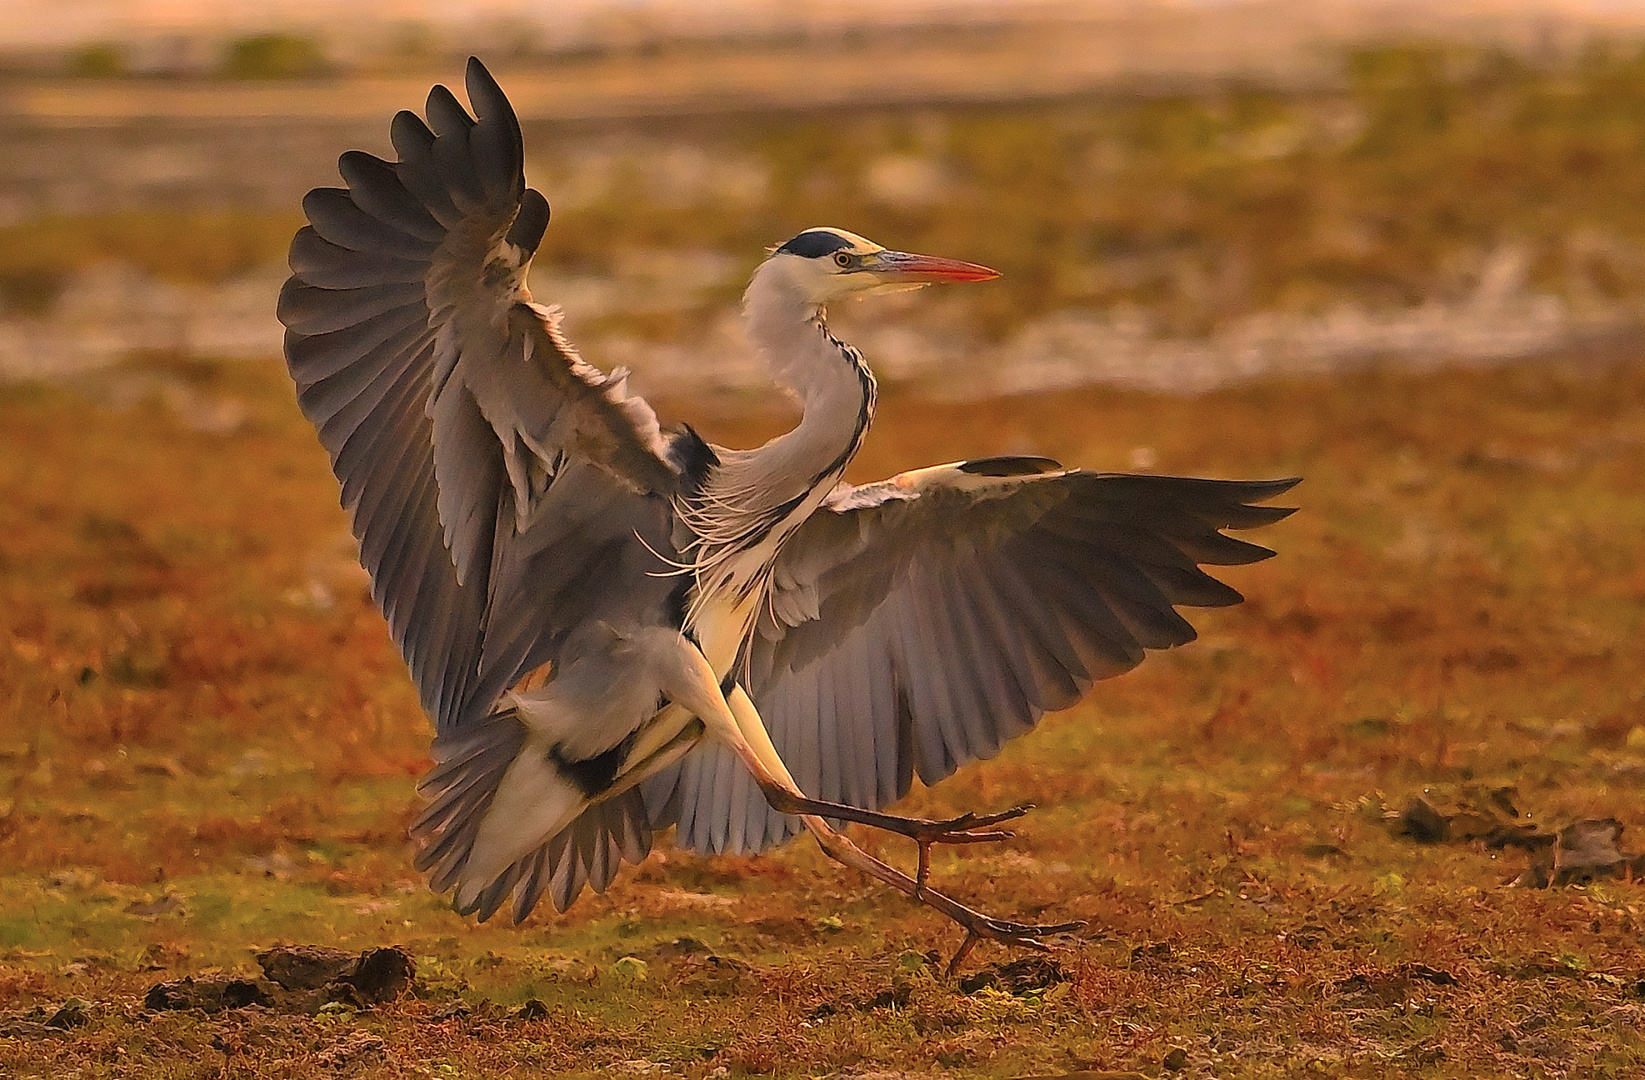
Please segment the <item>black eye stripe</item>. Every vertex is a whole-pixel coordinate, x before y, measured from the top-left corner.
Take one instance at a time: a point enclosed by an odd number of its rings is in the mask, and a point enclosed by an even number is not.
[[[778,248],[778,252],[809,258],[823,257],[850,246],[851,241],[835,232],[821,229],[813,229],[799,234]]]

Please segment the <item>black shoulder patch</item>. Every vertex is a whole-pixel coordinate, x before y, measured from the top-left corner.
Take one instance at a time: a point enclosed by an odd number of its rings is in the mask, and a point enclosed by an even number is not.
[[[549,758],[563,776],[572,781],[585,796],[590,798],[603,792],[611,786],[634,741],[632,734],[615,747],[587,759],[569,760],[562,755],[558,746],[549,751]]]
[[[835,232],[825,229],[811,229],[799,234],[778,248],[776,253],[785,253],[807,258],[823,257],[843,248],[850,247],[851,241]]]
[[[667,453],[670,461],[680,473],[680,487],[683,494],[695,494],[713,466],[719,464],[719,459],[711,446],[688,424],[683,424],[671,433],[667,445]]]
[[[1063,465],[1053,459],[1031,456],[996,456],[971,460],[961,463],[958,467],[961,472],[976,475],[999,477],[1040,474],[1061,470]]]

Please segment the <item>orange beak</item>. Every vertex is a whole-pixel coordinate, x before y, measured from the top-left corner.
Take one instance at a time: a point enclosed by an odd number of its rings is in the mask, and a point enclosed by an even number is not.
[[[1001,275],[996,271],[983,265],[947,258],[887,250],[876,253],[864,268],[884,278],[889,282],[919,284],[941,282],[970,282],[991,280]]]

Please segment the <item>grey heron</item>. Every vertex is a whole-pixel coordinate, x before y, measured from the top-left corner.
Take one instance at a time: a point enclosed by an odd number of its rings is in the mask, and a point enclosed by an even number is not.
[[[824,313],[830,301],[886,288],[997,277],[977,264],[888,250],[844,230],[812,227],[775,248],[754,273],[744,298],[749,335],[774,377],[804,404],[798,426],[754,450],[711,446],[687,426],[665,427],[624,378],[586,363],[562,334],[559,311],[532,301],[525,276],[550,218],[545,197],[524,184],[522,134],[511,104],[483,65],[471,58],[466,79],[472,117],[443,85],[430,91],[424,118],[402,111],[391,122],[395,162],[352,150],[338,161],[346,187],[310,191],[278,307],[299,403],[329,454],[375,596],[436,728],[424,809],[411,828],[433,889],[485,920],[509,900],[518,922],[546,895],[563,911],[587,884],[603,892],[623,862],[640,862],[662,829],[704,852],[759,851],[808,830],[828,855],[943,912],[967,931],[962,953],[980,937],[1028,945],[1078,924],[1030,926],[982,915],[926,883],[930,845],[998,840],[1024,808],[935,822],[885,813],[918,777],[931,784],[1081,698],[1091,686],[1195,635],[1174,607],[1233,605],[1242,596],[1200,568],[1253,562],[1273,553],[1223,532],[1276,522],[1291,510],[1257,505],[1296,483],[1091,473],[1037,457],[996,457],[925,468],[856,488],[841,480],[873,416],[877,385],[860,353],[831,334]],[[894,831],[918,842],[918,871],[911,877],[865,852],[832,823],[846,820]]]

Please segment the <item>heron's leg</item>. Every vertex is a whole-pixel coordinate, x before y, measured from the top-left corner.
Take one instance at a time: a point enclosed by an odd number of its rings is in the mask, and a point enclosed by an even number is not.
[[[921,883],[861,850],[847,836],[835,830],[823,819],[814,815],[802,815],[801,820],[817,840],[824,852],[837,861],[866,873],[945,915],[966,930],[966,937],[948,965],[947,972],[951,976],[978,940],[985,938],[1046,952],[1047,947],[1040,939],[1077,930],[1085,926],[1083,922],[1041,925],[1024,924],[985,915]]]
[[[853,808],[806,799],[779,758],[750,699],[737,687],[730,702],[722,693],[711,667],[696,648],[680,638],[679,665],[667,689],[671,698],[694,711],[713,735],[728,745],[748,768],[771,804],[782,811],[785,806],[821,806],[822,813],[833,814],[837,809],[863,813]],[[802,821],[829,857],[863,872],[946,915],[966,930],[966,938],[948,967],[952,972],[980,938],[1043,950],[1042,938],[1079,929],[1084,923],[1029,925],[986,916],[931,888],[866,853],[816,813],[800,811]]]
[[[803,817],[807,815],[859,823],[909,837],[918,845],[918,866],[914,881],[917,888],[923,888],[929,873],[929,855],[932,845],[996,842],[1012,838],[1013,832],[992,827],[1025,815],[1032,807],[1027,803],[987,816],[968,813],[942,820],[905,817],[812,798],[805,796],[784,765],[751,699],[740,685],[734,685],[726,700],[743,737],[775,783],[760,782],[768,803],[781,812]]]

